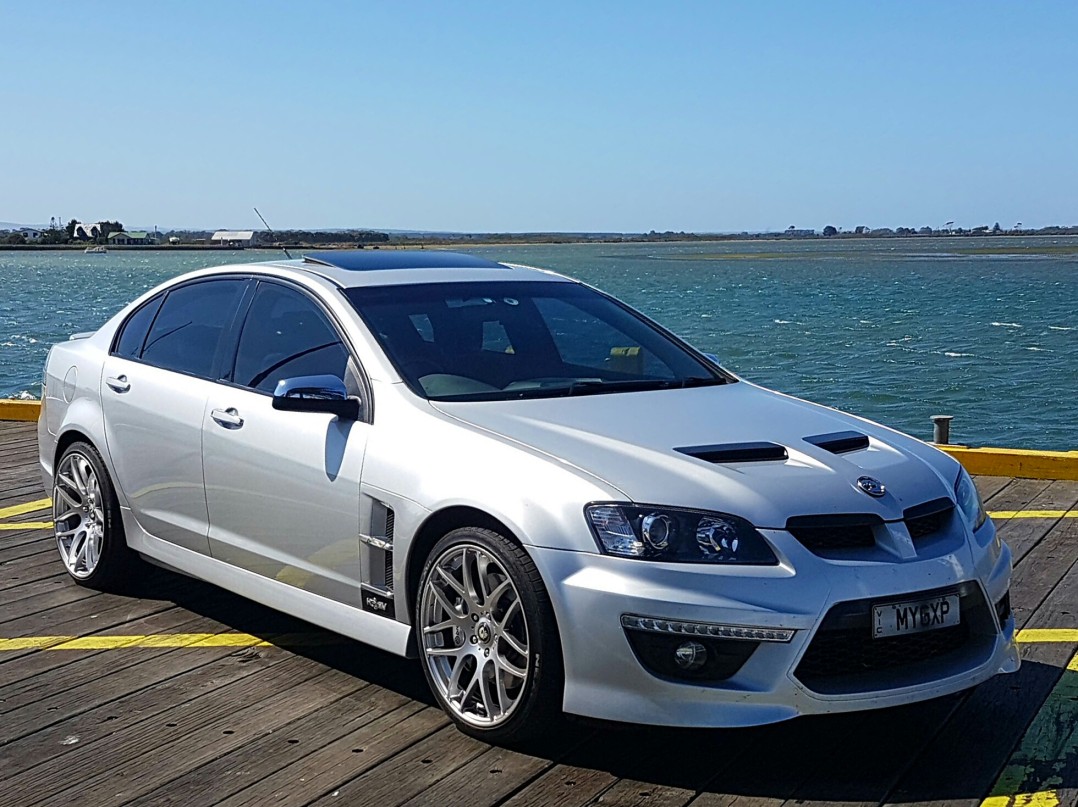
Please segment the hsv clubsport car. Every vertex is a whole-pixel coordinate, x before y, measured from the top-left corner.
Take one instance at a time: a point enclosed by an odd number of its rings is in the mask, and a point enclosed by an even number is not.
[[[438,251],[341,251],[276,262],[213,268],[177,277],[132,302],[96,332],[54,346],[48,356],[39,437],[43,479],[53,498],[57,547],[70,576],[86,586],[119,587],[142,559],[183,572],[393,653],[418,657],[437,701],[464,731],[495,741],[519,740],[561,713],[673,726],[745,726],[810,714],[874,708],[922,700],[967,688],[1019,666],[1008,594],[1011,560],[964,469],[940,451],[901,433],[743,381],[638,312],[587,285],[547,271]]]

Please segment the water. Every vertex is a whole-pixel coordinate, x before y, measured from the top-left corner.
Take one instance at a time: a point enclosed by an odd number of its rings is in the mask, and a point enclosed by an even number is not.
[[[1078,238],[1018,238],[662,244],[601,244],[471,248],[488,257],[549,267],[597,285],[644,311],[703,350],[717,354],[729,369],[764,385],[846,410],[925,438],[931,435],[930,414],[954,414],[953,439],[971,444],[1053,449],[1078,449]],[[0,252],[0,396],[38,397],[41,367],[49,344],[78,331],[94,329],[138,293],[167,278],[200,266],[280,257],[280,252],[130,252],[96,255],[68,252]],[[1015,254],[977,254],[1011,247]]]

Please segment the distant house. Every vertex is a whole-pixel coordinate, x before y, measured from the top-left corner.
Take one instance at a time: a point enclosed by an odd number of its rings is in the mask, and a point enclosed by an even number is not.
[[[92,240],[97,238],[103,230],[101,221],[90,224],[81,222],[77,222],[74,228],[73,237],[80,240]]]
[[[114,245],[151,245],[157,243],[156,234],[143,231],[122,231],[111,233],[108,237],[109,244]]]
[[[234,231],[222,230],[216,232],[212,235],[210,240],[213,244],[230,246],[231,247],[249,247],[253,245],[255,240],[255,235],[253,231]]]
[[[22,235],[26,241],[40,241],[43,232],[34,228],[25,227],[20,227],[16,232]]]

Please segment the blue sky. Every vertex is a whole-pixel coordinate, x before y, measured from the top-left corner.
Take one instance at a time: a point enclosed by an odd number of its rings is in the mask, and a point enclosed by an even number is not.
[[[733,231],[855,225],[894,226],[1078,224],[1078,3],[721,3],[717,2],[429,3],[288,2],[34,3],[0,0],[3,120],[0,124],[0,221],[40,223],[50,218],[117,218],[129,225],[254,228],[256,204],[275,227],[375,227],[482,231],[649,230]]]

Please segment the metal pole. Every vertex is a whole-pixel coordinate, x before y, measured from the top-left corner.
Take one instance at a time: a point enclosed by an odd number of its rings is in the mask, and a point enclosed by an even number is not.
[[[933,423],[933,442],[937,444],[945,445],[949,443],[950,435],[950,426],[954,416],[948,415],[932,415],[931,419]]]

